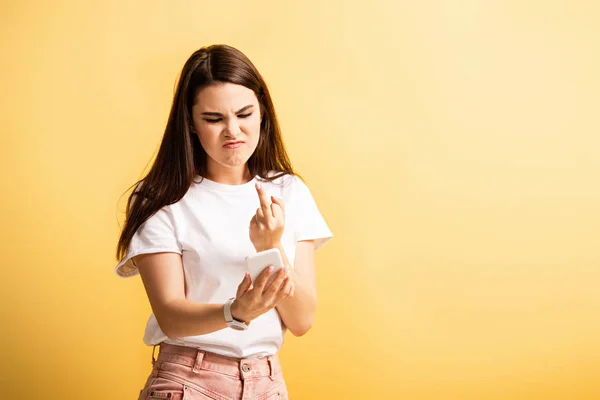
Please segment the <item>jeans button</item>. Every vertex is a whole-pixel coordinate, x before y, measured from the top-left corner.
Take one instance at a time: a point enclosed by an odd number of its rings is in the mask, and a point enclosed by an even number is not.
[[[251,369],[250,368],[247,364],[243,364],[242,366],[242,370],[245,372],[247,372]]]

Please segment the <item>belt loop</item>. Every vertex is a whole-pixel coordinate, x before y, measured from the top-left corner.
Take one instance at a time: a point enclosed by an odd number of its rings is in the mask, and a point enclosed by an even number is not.
[[[195,363],[192,369],[192,372],[197,373],[198,373],[201,368],[202,362],[205,354],[203,351],[199,350],[197,352],[196,359]]]
[[[275,380],[274,376],[274,372],[273,361],[271,356],[268,356],[267,359],[270,371],[269,378],[273,381]]]
[[[155,350],[158,345],[159,344],[157,344],[153,346],[152,355],[152,364],[153,366],[156,362],[155,355]]]

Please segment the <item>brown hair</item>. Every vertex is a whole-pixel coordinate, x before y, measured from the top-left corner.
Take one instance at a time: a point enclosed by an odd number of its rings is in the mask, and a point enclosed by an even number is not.
[[[286,174],[295,175],[284,145],[273,103],[266,84],[259,72],[249,59],[240,51],[228,45],[213,45],[201,48],[193,53],[184,64],[176,88],[166,128],[155,160],[147,175],[129,188],[136,186],[127,201],[125,222],[117,246],[117,259],[120,260],[126,253],[134,234],[143,223],[163,207],[177,202],[184,196],[194,181],[196,174],[205,178],[207,171],[207,155],[193,130],[192,107],[198,92],[201,88],[216,83],[225,82],[242,85],[254,91],[257,97],[263,115],[257,148],[248,161],[248,166],[251,176],[256,176],[266,181],[271,181]],[[276,174],[269,174],[272,170]]]

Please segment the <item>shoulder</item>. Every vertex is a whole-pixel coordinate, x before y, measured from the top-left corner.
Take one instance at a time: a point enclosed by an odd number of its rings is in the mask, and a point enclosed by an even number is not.
[[[274,186],[278,186],[282,188],[282,189],[286,189],[303,183],[300,177],[296,175],[285,173],[278,171],[270,171],[267,175],[268,179],[269,178],[277,177],[268,183]]]

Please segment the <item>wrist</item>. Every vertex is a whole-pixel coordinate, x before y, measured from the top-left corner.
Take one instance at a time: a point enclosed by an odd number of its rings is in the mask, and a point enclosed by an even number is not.
[[[277,242],[272,244],[258,247],[255,247],[257,253],[275,248],[277,248],[281,250],[283,248],[280,242]]]
[[[223,311],[226,323],[228,327],[234,330],[239,331],[243,331],[248,329],[248,325],[243,321],[238,320],[232,315],[231,310],[231,306],[235,298],[231,298],[225,303]]]
[[[232,303],[230,307],[231,316],[236,320],[248,324],[250,323],[250,320],[248,319],[240,312],[239,307],[238,299],[236,298]]]

